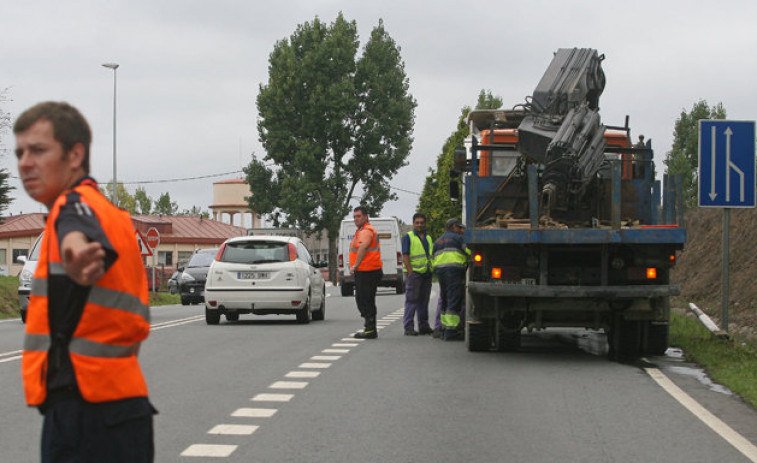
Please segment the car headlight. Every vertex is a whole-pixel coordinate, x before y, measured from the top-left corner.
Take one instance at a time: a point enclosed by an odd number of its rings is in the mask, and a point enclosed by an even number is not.
[[[33,274],[30,270],[25,270],[20,274],[19,279],[19,283],[23,286],[30,286],[33,278]]]
[[[195,279],[193,276],[187,273],[182,273],[181,278],[182,281],[194,281]]]

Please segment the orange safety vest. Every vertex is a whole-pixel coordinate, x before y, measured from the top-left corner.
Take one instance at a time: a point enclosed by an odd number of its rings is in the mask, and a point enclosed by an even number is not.
[[[357,240],[359,232],[366,229],[372,233],[372,237],[371,242],[362,261],[357,269],[359,271],[369,271],[381,269],[383,265],[382,263],[380,251],[380,245],[377,233],[375,229],[370,223],[366,223],[365,225],[357,230],[356,231],[350,246],[349,255],[350,267],[354,266],[357,256],[358,248],[358,244]]]
[[[80,194],[81,199],[96,215],[107,237],[119,256],[101,279],[92,286],[81,317],[68,347],[78,387],[83,398],[89,402],[105,402],[134,397],[147,397],[148,390],[136,357],[140,342],[147,338],[150,330],[147,281],[129,213],[114,206],[100,193],[93,182],[78,185],[73,190]],[[48,299],[57,295],[48,293],[48,276],[65,274],[62,263],[55,224],[61,208],[66,202],[66,192],[56,199],[47,220],[38,264],[33,280],[29,303],[22,359],[22,372],[26,401],[31,407],[43,404],[47,395],[48,352],[51,345],[51,336],[48,315]]]

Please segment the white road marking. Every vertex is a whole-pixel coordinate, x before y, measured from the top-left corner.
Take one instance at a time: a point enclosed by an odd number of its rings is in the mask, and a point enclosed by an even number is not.
[[[342,354],[351,352],[350,351],[350,349],[334,349],[328,348],[330,349],[325,349],[320,352],[325,353],[331,353],[338,354],[336,353]]]
[[[299,365],[299,368],[310,368],[325,369],[330,367],[332,363],[303,363]]]
[[[359,345],[358,343],[336,343],[332,344],[332,347],[355,347]]]
[[[308,382],[300,381],[277,381],[270,385],[269,388],[276,389],[303,389],[308,386]]]
[[[214,426],[210,431],[209,429],[208,434],[231,435],[250,435],[254,433],[260,426],[254,425],[245,425],[223,424]]]
[[[352,337],[348,337],[346,338],[342,338],[341,341],[348,341],[360,343],[365,341],[365,339],[359,339]]]
[[[280,394],[264,393],[260,393],[251,399],[251,401],[276,402],[288,402],[295,396],[292,394]]]
[[[199,444],[193,444],[186,449],[180,454],[181,456],[200,457],[228,457],[235,451],[238,446],[236,445],[221,445]]]
[[[16,351],[12,351],[1,353],[0,354],[0,363],[4,363],[21,359],[21,355],[19,355],[23,352],[20,350],[14,350]],[[3,357],[7,357],[8,358],[3,358]]]
[[[315,378],[319,376],[321,372],[313,371],[291,371],[285,375],[285,377],[290,378]]]
[[[230,415],[236,417],[261,418],[268,418],[272,416],[277,413],[278,409],[258,408],[239,408]]]
[[[341,359],[341,356],[328,356],[318,355],[320,356],[315,356],[311,357],[311,360],[328,361],[333,361]]]
[[[164,322],[159,323],[151,326],[151,331],[155,331],[158,330],[182,325],[192,323],[203,320],[204,316],[196,316],[180,319]]]
[[[676,385],[657,368],[645,368],[646,373],[653,379],[668,393],[705,424],[748,458],[754,463],[757,463],[757,447],[725,423],[710,412]]]

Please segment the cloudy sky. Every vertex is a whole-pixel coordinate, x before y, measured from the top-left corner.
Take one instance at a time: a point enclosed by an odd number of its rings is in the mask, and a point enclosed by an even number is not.
[[[212,182],[240,176],[252,153],[263,156],[256,129],[257,112],[255,102],[259,85],[268,80],[268,57],[276,41],[290,37],[298,25],[317,17],[330,24],[341,10],[348,20],[356,20],[362,47],[380,18],[401,49],[412,94],[417,100],[413,148],[407,165],[390,181],[400,200],[385,205],[382,215],[395,215],[409,223],[429,168],[434,166],[444,141],[454,129],[462,106],[474,105],[479,91],[484,88],[503,98],[506,108],[522,102],[533,90],[557,48],[590,47],[607,56],[603,66],[608,82],[599,104],[604,124],[621,126],[628,114],[634,140],[639,133],[651,138],[659,163],[671,146],[674,120],[700,99],[723,103],[731,120],[755,120],[757,93],[754,88],[757,2],[747,0],[710,2],[667,0],[625,2],[607,1],[436,1],[291,0],[286,2],[227,0],[117,0],[27,0],[23,2],[5,2],[0,13],[0,89],[9,88],[3,109],[14,117],[29,106],[43,100],[64,100],[78,107],[89,120],[94,132],[92,174],[103,183],[113,179],[113,72],[100,64],[117,62],[117,177],[132,193],[141,184],[154,199],[166,191],[182,210],[198,206],[205,211],[212,202]],[[0,164],[17,176],[12,133],[2,134]],[[16,199],[8,212],[42,212],[14,179]]]

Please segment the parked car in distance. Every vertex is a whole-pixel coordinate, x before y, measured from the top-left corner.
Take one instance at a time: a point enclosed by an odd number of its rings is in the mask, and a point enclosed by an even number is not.
[[[182,273],[176,270],[167,281],[167,286],[170,294],[175,294],[179,293],[179,279]]]
[[[197,249],[185,267],[178,269],[181,273],[178,279],[178,288],[182,305],[197,304],[204,302],[204,292],[205,284],[209,268],[211,263],[218,252],[219,248]]]
[[[267,315],[272,314],[295,314],[298,323],[308,323],[312,320],[324,320],[326,297],[325,283],[320,270],[326,263],[316,263],[300,238],[295,237],[277,236],[246,236],[227,239],[222,246],[210,268],[205,288],[205,308],[207,324],[218,324],[222,314],[229,321],[237,321],[241,314]]]
[[[16,258],[17,261],[23,263],[24,265],[19,275],[19,285],[18,290],[20,313],[22,322],[25,323],[31,288],[34,273],[36,269],[40,251],[43,232],[35,241],[31,248],[28,256],[21,255]]]

